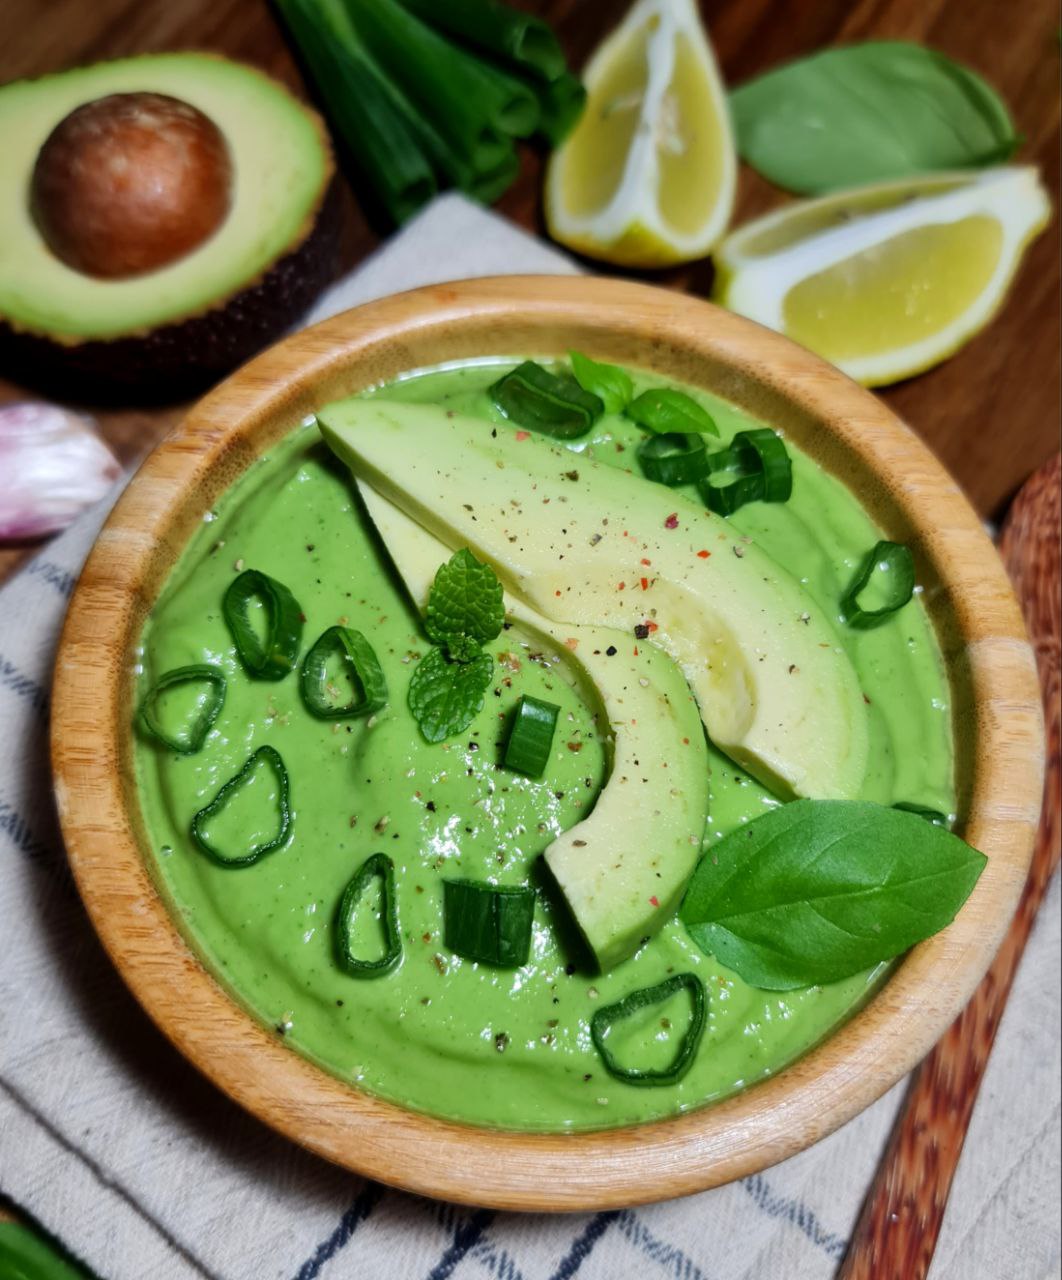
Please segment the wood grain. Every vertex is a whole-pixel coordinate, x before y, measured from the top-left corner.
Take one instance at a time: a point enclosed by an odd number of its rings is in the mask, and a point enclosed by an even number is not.
[[[1020,598],[1038,663],[1047,729],[1047,765],[1042,813],[1030,872],[1015,917],[997,955],[968,1006],[918,1070],[863,1211],[838,1280],[924,1280],[930,1266],[964,1140],[998,1028],[1029,934],[1060,856],[1062,765],[1060,759],[1060,672],[1062,668],[1060,526],[1062,455],[1056,455],[1026,483],[1012,507],[1001,537],[1001,553]]]
[[[736,84],[779,62],[827,45],[873,38],[921,39],[985,73],[1009,102],[1025,142],[1017,159],[1038,164],[1058,205],[1060,121],[1058,19],[1053,0],[1030,0],[1008,16],[994,0],[702,0],[702,7],[727,83]],[[1060,396],[1059,263],[1056,220],[1032,247],[1002,315],[964,350],[939,368],[883,393],[888,404],[921,434],[958,480],[981,515],[996,516],[1027,475],[1056,449]],[[305,89],[266,0],[174,0],[146,5],[137,0],[50,0],[43,12],[39,0],[0,0],[4,39],[0,44],[0,83],[97,60],[162,49],[207,48],[254,63],[305,95]],[[522,7],[541,13],[554,25],[576,67],[626,11],[626,0],[518,0]],[[125,463],[137,462],[176,423],[184,408],[158,410],[134,406],[100,412],[101,427]],[[525,227],[544,235],[540,201],[542,154],[525,147],[520,178],[499,204],[500,211]],[[382,228],[371,228],[348,189],[345,194],[344,268],[350,268],[378,244]],[[743,166],[735,222],[740,223],[787,198]],[[711,287],[712,263],[708,260],[651,276],[656,283],[703,294]],[[26,547],[0,551],[0,579],[30,552]],[[0,401],[22,395],[16,384],[0,382]]]
[[[843,1124],[911,1069],[966,1003],[1000,942],[1025,879],[1042,788],[1043,738],[1036,672],[1013,593],[980,521],[928,450],[874,397],[788,340],[693,298],[629,283],[564,277],[510,277],[429,288],[366,305],[300,333],[254,360],[207,397],[148,461],[118,503],[86,564],[62,633],[53,690],[52,753],[58,808],[71,867],[98,934],[135,995],[178,1048],[221,1088],[262,1119],[320,1154],[381,1181],[456,1201],[530,1210],[602,1209],[689,1193],[753,1172],[787,1157]],[[738,1097],[671,1120],[599,1134],[529,1134],[467,1127],[404,1111],[331,1077],[284,1046],[206,972],[170,914],[145,862],[129,742],[136,637],[170,567],[218,494],[314,407],[424,364],[526,349],[559,354],[572,347],[714,390],[781,428],[852,489],[888,536],[911,544],[950,675],[964,831],[990,859],[971,898],[952,927],[912,950],[868,1005],[819,1048]]]

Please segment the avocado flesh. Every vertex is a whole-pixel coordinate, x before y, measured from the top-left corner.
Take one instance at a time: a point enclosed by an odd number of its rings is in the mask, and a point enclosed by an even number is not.
[[[317,417],[327,443],[354,473],[452,548],[467,546],[494,566],[508,592],[553,621],[614,627],[630,635],[637,624],[654,623],[651,640],[677,660],[693,690],[709,735],[719,748],[781,797],[850,798],[858,794],[866,769],[868,741],[865,707],[855,672],[823,612],[791,576],[719,518],[658,485],[580,457],[539,437],[425,406],[350,399],[322,408]]]
[[[280,85],[251,68],[204,54],[184,53],[129,58],[0,87],[0,287],[0,319],[18,334],[36,335],[62,346],[141,335],[214,309],[258,282],[278,261],[289,256],[309,238],[334,170],[330,150],[319,120]],[[39,149],[50,132],[73,108],[106,95],[150,90],[186,101],[207,115],[225,136],[235,167],[231,209],[217,232],[191,253],[161,269],[129,279],[102,281],[69,268],[49,251],[29,213],[28,189]],[[264,315],[251,304],[260,348],[298,314]],[[284,295],[309,302],[288,284]],[[198,353],[189,349],[184,358],[194,364]],[[244,316],[229,316],[229,324],[243,322]]]
[[[506,615],[533,636],[546,638],[567,653],[597,697],[612,740],[609,777],[589,816],[557,837],[543,855],[584,937],[603,972],[620,963],[674,914],[700,854],[708,806],[708,759],[697,708],[679,668],[659,650],[609,628],[553,623],[511,596],[505,596]],[[415,604],[423,611],[438,567],[450,557],[450,549],[366,484],[358,483],[364,502]]]

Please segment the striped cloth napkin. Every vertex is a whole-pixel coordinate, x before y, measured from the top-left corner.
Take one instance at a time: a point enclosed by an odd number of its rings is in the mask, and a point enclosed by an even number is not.
[[[169,1046],[128,994],[90,929],[69,877],[53,812],[47,759],[48,687],[58,631],[76,576],[106,511],[101,507],[47,547],[0,596],[0,1189],[106,1280],[315,1280],[423,1277],[427,1280],[618,1280],[827,1280],[836,1270],[902,1095],[902,1084],[837,1134],[785,1163],[735,1184],[689,1198],[637,1209],[559,1217],[458,1208],[381,1188],[331,1166],[272,1133],[217,1092]],[[969,1135],[932,1274],[934,1280],[1045,1280],[1059,1275],[1059,886],[1056,878],[1014,989]],[[437,202],[324,300],[313,318],[413,285],[502,272],[573,272],[573,264],[502,220],[453,196]]]

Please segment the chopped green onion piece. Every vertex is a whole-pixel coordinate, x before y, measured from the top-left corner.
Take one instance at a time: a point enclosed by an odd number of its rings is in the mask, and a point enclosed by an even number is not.
[[[284,678],[295,666],[300,645],[304,619],[299,604],[285,585],[257,570],[245,570],[230,584],[223,597],[223,614],[232,635],[238,656],[250,675],[263,680],[276,681]],[[254,598],[259,601],[266,616],[265,639],[261,641],[250,621],[247,607]]]
[[[555,374],[532,361],[525,361],[490,387],[490,394],[495,405],[503,415],[519,425],[562,439],[577,438],[587,433],[604,412],[604,406],[600,397],[584,390],[573,376],[567,373]]]
[[[670,486],[699,482],[707,473],[707,458],[704,440],[701,435],[692,433],[669,432],[657,435],[653,435],[643,440],[638,449],[638,457],[645,475],[650,480]]]
[[[545,81],[554,81],[566,71],[564,54],[552,30],[542,20],[492,0],[402,0],[403,4],[422,19],[459,40]]]
[[[504,766],[532,778],[541,777],[548,762],[559,711],[556,705],[524,694],[518,703],[504,755]]]
[[[703,983],[692,973],[677,974],[654,986],[634,991],[617,1003],[597,1009],[591,1020],[591,1037],[608,1073],[621,1082],[644,1087],[667,1085],[677,1082],[690,1068],[704,1032],[706,1021],[706,1001]],[[624,1068],[616,1062],[606,1043],[608,1033],[615,1024],[649,1006],[662,1003],[683,989],[689,992],[692,1005],[690,1022],[670,1066],[663,1069],[646,1069]]]
[[[389,973],[401,962],[402,946],[399,928],[394,864],[391,858],[382,853],[375,853],[364,862],[345,888],[337,911],[335,949],[336,959],[340,967],[351,976],[361,979],[376,979]],[[355,918],[369,880],[379,876],[385,948],[383,955],[373,960],[361,959],[354,954],[353,934]]]
[[[538,87],[538,95],[540,114],[538,132],[554,147],[559,147],[577,123],[586,105],[587,92],[581,80],[573,74],[565,73],[550,84]]]
[[[773,429],[765,427],[737,433],[731,443],[731,447],[742,461],[747,470],[760,469],[763,477],[763,492],[762,501],[778,503],[788,501],[792,492],[792,464],[783,440]]]
[[[907,545],[882,540],[878,542],[868,554],[850,589],[841,601],[841,609],[845,622],[854,629],[865,630],[879,626],[910,601],[914,591],[915,579],[913,559]],[[869,586],[886,602],[876,609],[863,609],[858,599]]]
[[[305,704],[312,714],[322,719],[342,719],[366,717],[386,706],[388,698],[385,678],[373,648],[359,631],[340,626],[332,626],[322,633],[303,659],[300,675],[301,688]],[[352,702],[338,706],[328,695],[328,659],[337,653],[349,671],[360,693]]]
[[[622,413],[630,403],[633,395],[633,384],[629,374],[620,367],[594,360],[577,351],[568,351],[573,375],[584,390],[596,396],[602,401],[606,413]]]
[[[192,754],[199,751],[223,706],[227,686],[224,674],[218,667],[208,664],[194,664],[176,668],[164,673],[144,696],[139,709],[139,722],[145,732],[180,754]],[[183,732],[168,733],[162,723],[158,711],[158,698],[166,691],[183,685],[198,682],[207,682],[207,695],[200,703],[194,716]]]
[[[679,432],[718,435],[718,429],[713,418],[699,403],[686,394],[670,388],[653,388],[642,393],[627,407],[626,416],[643,428],[655,433]]]
[[[529,957],[535,901],[534,889],[524,886],[498,886],[479,881],[461,879],[444,881],[445,945],[464,958],[504,968],[517,968],[525,964]]]
[[[950,823],[947,816],[939,811],[913,803],[904,802],[893,803],[892,808],[908,812],[925,819],[933,825],[950,829]]]
[[[710,454],[706,457],[707,475],[698,487],[708,508],[717,515],[727,516],[748,503],[761,500],[763,496],[764,480],[762,471],[757,467],[749,468],[747,458],[731,448]]]
[[[288,840],[292,824],[289,781],[286,768],[278,752],[266,744],[255,751],[236,774],[223,785],[211,801],[193,816],[190,831],[195,844],[216,864],[228,868],[252,865],[269,853],[283,846]],[[252,776],[260,761],[273,770],[276,780],[279,827],[276,836],[252,847],[248,853],[234,856],[225,854],[206,837],[205,827],[210,818],[219,813],[235,794]]]

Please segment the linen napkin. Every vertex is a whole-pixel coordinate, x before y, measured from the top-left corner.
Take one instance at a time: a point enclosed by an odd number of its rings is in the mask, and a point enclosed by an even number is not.
[[[617,1280],[824,1280],[835,1272],[902,1095],[902,1084],[836,1134],[782,1165],[708,1193],[644,1208],[560,1217],[457,1208],[388,1190],[339,1170],[275,1135],[220,1094],[172,1049],[131,998],[95,938],[72,886],[53,812],[47,754],[48,688],[58,631],[76,576],[106,512],[104,503],[51,544],[0,595],[0,1169],[0,1189],[106,1280],[315,1280],[424,1277],[428,1280]],[[934,1280],[1043,1280],[1059,1274],[1059,885],[1056,877],[1011,997],[967,1141],[932,1274]],[[322,301],[312,319],[414,285],[503,272],[574,272],[573,263],[491,214],[454,196],[442,198]]]

